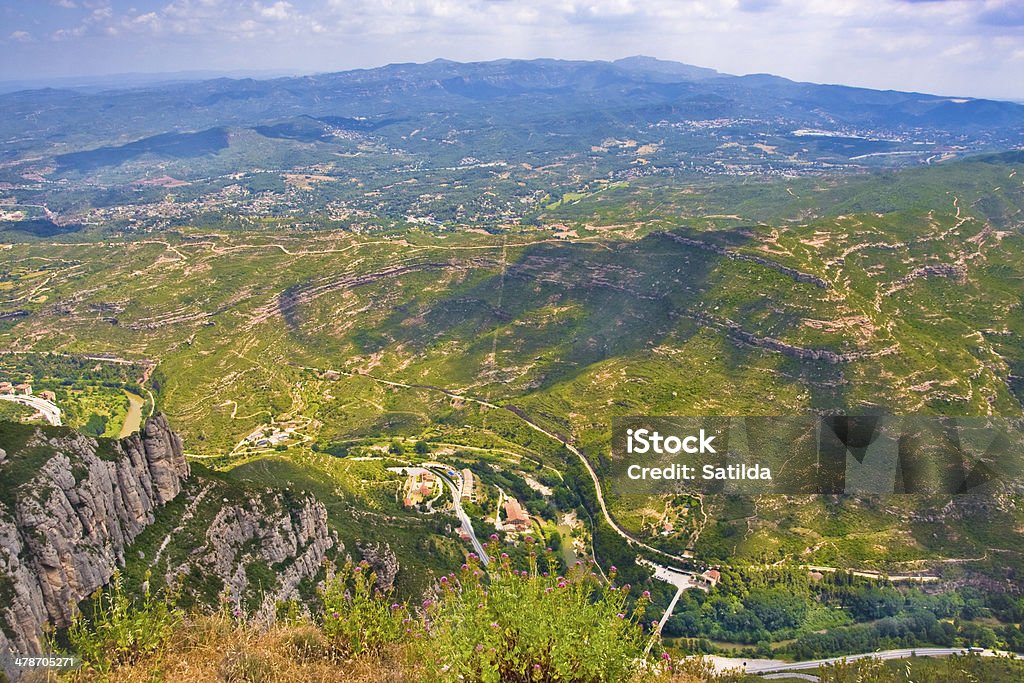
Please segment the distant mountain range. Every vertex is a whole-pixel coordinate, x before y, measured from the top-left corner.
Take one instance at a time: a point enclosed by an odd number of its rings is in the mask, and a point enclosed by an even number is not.
[[[0,95],[1,129],[8,141],[45,130],[53,142],[81,135],[81,121],[90,120],[90,130],[119,137],[134,129],[142,136],[174,131],[192,131],[220,125],[272,125],[296,116],[337,117],[396,123],[419,117],[443,119],[456,124],[509,125],[535,123],[579,134],[581,123],[606,126],[653,123],[666,119],[747,118],[788,127],[867,127],[898,130],[930,129],[959,135],[971,131],[1015,131],[1024,125],[1024,106],[1008,102],[796,82],[767,74],[732,76],[708,69],[645,57],[632,57],[616,61],[508,60],[474,63],[437,60],[422,64],[394,64],[378,68],[266,80],[225,78],[198,81],[140,84],[140,76],[125,77],[121,89],[95,92],[51,88]]]

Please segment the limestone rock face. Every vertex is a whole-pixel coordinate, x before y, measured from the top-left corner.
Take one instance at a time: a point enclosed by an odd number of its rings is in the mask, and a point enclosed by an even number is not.
[[[204,544],[193,551],[187,561],[168,572],[166,579],[168,586],[175,586],[199,569],[202,574],[222,578],[230,601],[258,623],[269,624],[275,620],[277,603],[289,600],[300,600],[299,585],[303,580],[315,578],[322,569],[329,551],[338,544],[327,525],[327,511],[322,503],[309,496],[295,500],[278,493],[267,491],[242,503],[227,503],[220,509],[206,532]]]
[[[142,431],[119,441],[99,441],[70,430],[37,429],[20,448],[3,443],[6,457],[0,461],[0,573],[0,653],[38,654],[42,652],[41,629],[47,622],[62,626],[68,624],[74,605],[107,582],[117,567],[124,564],[126,546],[153,521],[156,509],[179,494],[183,479],[189,476],[189,466],[183,454],[181,441],[161,414],[147,420]],[[35,468],[25,481],[9,478],[5,471],[16,466]]]
[[[357,544],[364,560],[369,563],[371,568],[377,577],[377,585],[385,589],[393,587],[395,579],[400,569],[398,558],[387,542],[362,542]]]

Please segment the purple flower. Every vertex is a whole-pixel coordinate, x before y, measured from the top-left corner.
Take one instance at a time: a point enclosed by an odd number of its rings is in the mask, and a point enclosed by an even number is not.
[[[499,629],[500,627],[498,623],[496,622],[492,622],[490,625],[491,628],[495,630]]]
[[[617,572],[617,567],[614,565],[612,565],[609,571],[612,572]]]
[[[353,572],[357,574],[362,572],[362,567],[360,566],[356,566],[355,568],[354,566]]]
[[[493,541],[497,541],[498,539],[498,535],[496,534],[491,534],[489,538]]]
[[[668,652],[663,652],[661,656],[662,659],[665,660],[669,660],[670,658],[670,656]]]
[[[332,611],[332,618],[336,619],[340,616],[338,612],[336,611]]]
[[[619,620],[620,618],[620,620],[625,618],[625,616],[623,613],[619,613],[616,615]]]
[[[650,591],[645,590],[644,592],[643,590],[642,596],[643,598],[648,599],[652,596],[651,595]]]
[[[448,577],[446,576],[442,576],[440,579],[440,583],[445,584],[448,582]]]
[[[391,610],[395,611],[401,609],[401,605],[397,603],[393,603],[391,606]]]
[[[468,570],[468,564],[463,563],[460,568],[464,571]]]

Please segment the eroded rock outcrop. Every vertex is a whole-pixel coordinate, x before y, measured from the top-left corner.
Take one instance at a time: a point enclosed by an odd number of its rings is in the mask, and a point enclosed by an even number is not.
[[[396,555],[387,542],[358,542],[357,546],[363,558],[370,566],[377,577],[377,585],[384,590],[392,588],[400,568],[400,564]]]
[[[317,576],[337,542],[327,525],[327,511],[323,504],[310,496],[296,499],[279,492],[266,491],[243,502],[230,502],[221,507],[206,531],[204,544],[191,552],[188,560],[171,569],[166,576],[167,584],[177,589],[188,589],[183,583],[197,573],[222,579],[230,602],[257,622],[267,624],[275,620],[277,604],[287,600],[301,600],[300,584]]]
[[[0,652],[35,654],[42,652],[41,632],[43,624],[67,625],[76,604],[108,581],[116,568],[124,563],[126,546],[154,520],[156,509],[177,496],[189,471],[180,440],[161,414],[148,419],[140,432],[119,441],[99,441],[70,430],[27,427],[19,434],[4,432],[8,441],[17,437],[22,443],[3,443],[6,457],[0,464],[0,595]]]

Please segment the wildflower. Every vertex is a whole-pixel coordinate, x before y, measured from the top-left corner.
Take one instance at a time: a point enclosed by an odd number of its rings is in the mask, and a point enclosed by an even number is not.
[[[652,596],[651,595],[650,591],[646,590],[642,592],[642,596],[643,598],[648,599]]]
[[[460,566],[463,571],[467,571],[469,568],[468,564],[464,563]]]
[[[391,606],[391,610],[394,611],[401,609],[401,605],[397,603],[393,603]]]
[[[661,656],[662,659],[665,660],[669,660],[670,658],[670,656],[668,652],[663,652]]]
[[[332,618],[336,619],[340,616],[338,612],[336,611],[332,611]]]
[[[496,622],[492,622],[490,625],[491,628],[495,630],[499,629],[500,627],[498,623]]]
[[[490,538],[491,541],[497,541],[498,539],[498,535],[496,534],[491,534],[489,538]]]
[[[609,571],[612,573],[617,572],[617,567],[614,565],[612,565]]]
[[[442,576],[440,579],[440,583],[445,584],[448,582],[448,577],[446,576]]]

